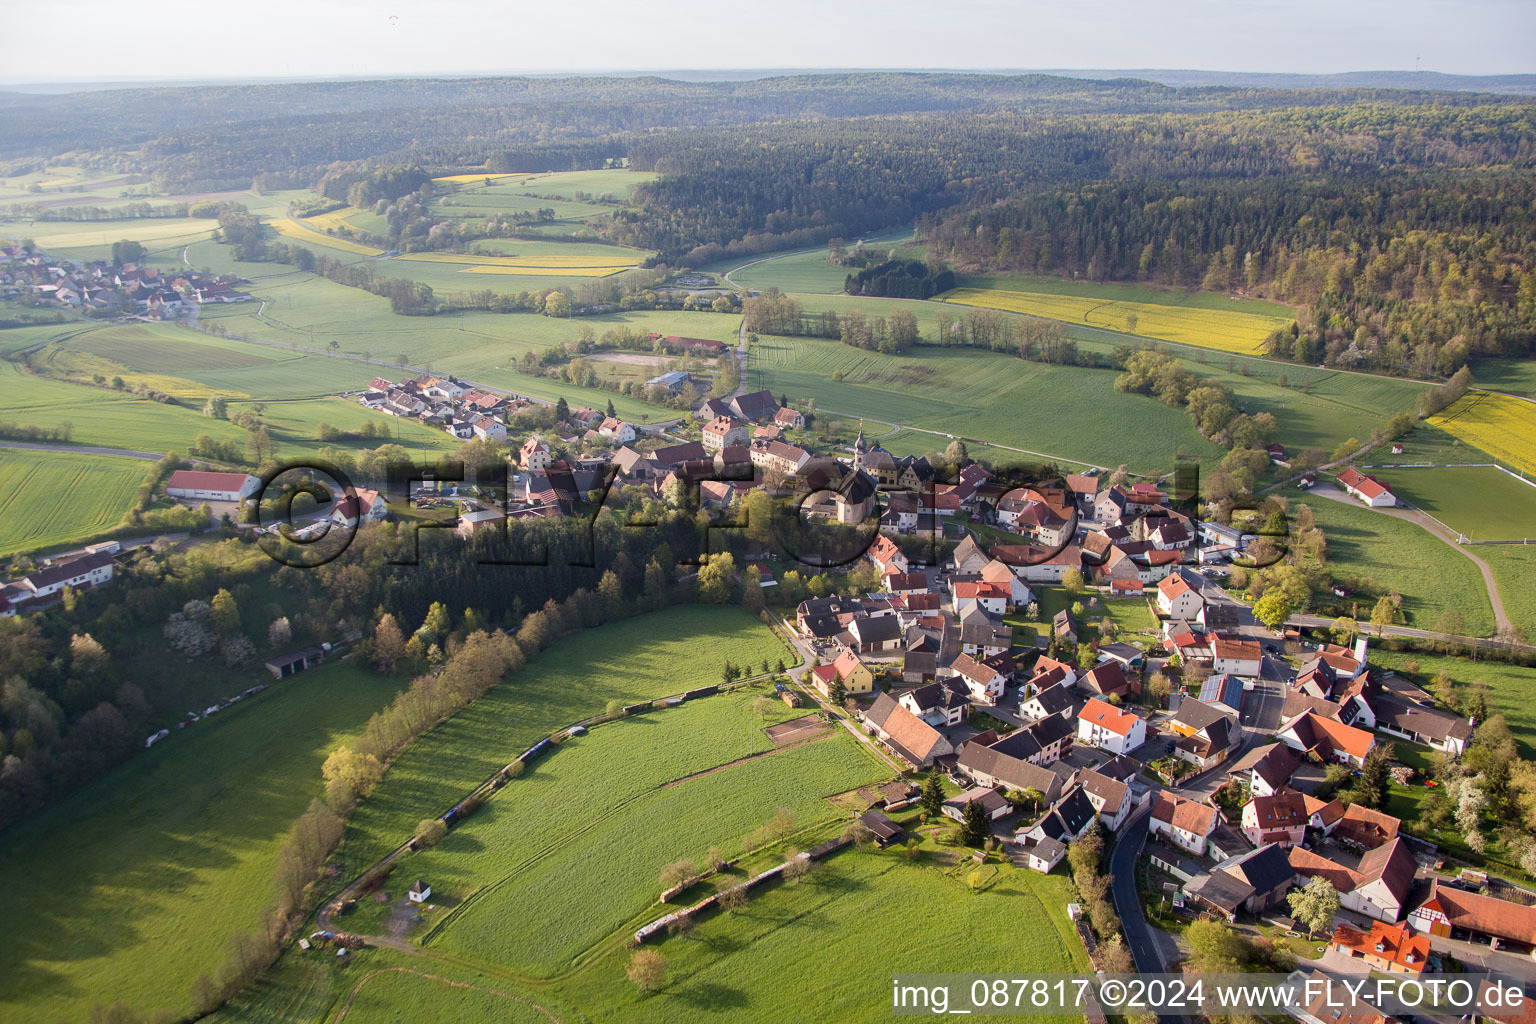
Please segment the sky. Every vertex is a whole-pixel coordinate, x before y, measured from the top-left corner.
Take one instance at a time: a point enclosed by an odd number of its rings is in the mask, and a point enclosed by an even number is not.
[[[771,4],[661,0],[258,0],[254,3],[165,0],[143,5],[113,0],[0,0],[0,80],[9,82],[336,77],[670,69],[833,68],[1137,68],[1314,73],[1360,70],[1422,70],[1466,74],[1536,73],[1536,4],[1529,0],[858,0],[775,0]]]

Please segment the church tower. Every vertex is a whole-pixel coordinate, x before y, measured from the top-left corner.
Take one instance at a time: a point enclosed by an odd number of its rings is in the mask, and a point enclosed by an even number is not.
[[[863,423],[861,418],[859,431],[853,446],[853,468],[857,470],[864,470],[868,449],[864,434]]]

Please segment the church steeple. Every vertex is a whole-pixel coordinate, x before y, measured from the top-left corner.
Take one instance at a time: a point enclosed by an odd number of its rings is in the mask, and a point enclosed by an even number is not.
[[[868,448],[865,440],[863,422],[861,418],[859,430],[853,448],[854,452],[853,469],[858,470],[863,469]]]

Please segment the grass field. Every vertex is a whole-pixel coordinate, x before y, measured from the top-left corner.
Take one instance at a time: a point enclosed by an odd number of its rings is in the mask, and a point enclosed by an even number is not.
[[[366,949],[343,969],[334,957],[289,953],[273,974],[213,1019],[222,1024],[270,1024],[345,1020],[346,1024],[447,1024],[468,1019],[550,1022],[534,1005],[561,1021],[601,1024],[743,1024],[767,1020],[831,1020],[873,1024],[890,1018],[890,977],[905,972],[1081,972],[1089,966],[1064,911],[1070,893],[1061,873],[1046,877],[998,863],[983,866],[981,890],[971,892],[965,878],[972,867],[956,848],[929,840],[914,863],[898,851],[839,852],[799,882],[768,887],[737,913],[710,915],[689,938],[668,938],[656,947],[668,960],[667,983],[656,993],[641,996],[623,975],[628,951],[609,946],[568,976],[549,982],[532,981],[493,962],[438,955],[431,947],[415,957],[389,950]]]
[[[349,876],[404,840],[424,815],[439,813],[541,737],[566,724],[602,711],[609,699],[632,701],[661,696],[717,681],[724,661],[748,665],[792,656],[765,626],[739,609],[687,605],[567,636],[534,660],[527,667],[415,743],[392,767],[374,794],[360,806],[353,819],[342,851]]]
[[[431,179],[435,182],[446,184],[466,184],[491,180],[499,181],[518,178],[528,177],[528,173],[487,173],[471,173],[439,176]]]
[[[17,1024],[85,1018],[91,1005],[121,1000],[139,1009],[186,1012],[188,986],[200,974],[220,966],[229,936],[252,929],[272,896],[271,877],[276,849],[285,831],[321,788],[319,764],[341,736],[361,727],[400,684],[343,664],[305,674],[172,737],[0,836],[0,872],[13,881],[7,937],[0,945],[0,1015]],[[266,676],[256,669],[226,680],[232,693]]]
[[[13,363],[0,363],[0,419],[48,428],[72,424],[72,442],[78,445],[108,446],[160,453],[183,450],[201,432],[215,438],[244,440],[246,432],[228,422],[211,419],[183,406],[162,404],[126,393],[43,378],[24,373]]]
[[[1399,497],[1474,540],[1506,540],[1536,538],[1536,484],[1527,483],[1493,467],[1449,467],[1422,469],[1396,468],[1388,480]]]
[[[1326,536],[1328,559],[1336,579],[1361,581],[1378,590],[1402,593],[1407,625],[1433,629],[1440,614],[1450,609],[1462,614],[1468,634],[1486,637],[1493,629],[1492,611],[1480,572],[1472,562],[1423,528],[1380,512],[1287,488],[1284,492],[1292,502],[1309,505]],[[1359,610],[1358,619],[1369,619],[1373,600]]]
[[[1290,323],[1287,318],[1232,311],[1042,292],[959,288],[940,296],[942,301],[1049,318],[1096,328],[1246,355],[1257,354],[1264,339],[1273,331]]]
[[[744,836],[769,821],[778,806],[789,807],[801,829],[834,822],[847,814],[825,798],[892,777],[892,770],[841,729],[801,745],[775,751],[762,731],[765,725],[810,713],[775,700],[766,718],[752,714],[751,703],[773,691],[765,685],[597,727],[540,761],[434,849],[412,857],[401,872],[434,880],[434,898],[455,909],[432,933],[429,944],[544,977],[567,969],[580,955],[656,903],[661,868],[681,858],[699,859],[715,844],[729,857],[741,853]]]
[[[1202,459],[1215,460],[1221,450],[1200,437],[1185,413],[1149,398],[1122,394],[1114,390],[1115,371],[1044,365],[979,350],[920,348],[905,356],[888,356],[825,340],[763,336],[750,352],[748,384],[815,399],[820,410],[895,422],[1110,467],[1124,463],[1140,473],[1170,466],[1180,446]],[[946,437],[924,442],[942,450]],[[1031,457],[1012,452],[1012,458],[1025,461]]]
[[[90,538],[116,525],[132,503],[134,492],[149,464],[133,459],[62,452],[0,448],[0,556],[34,550]]]
[[[1480,545],[1473,549],[1474,553],[1488,565],[1493,573],[1506,614],[1516,628],[1526,631],[1527,642],[1536,642],[1536,545]]]
[[[48,250],[78,250],[83,248],[108,247],[118,240],[134,240],[149,245],[166,244],[172,240],[207,238],[217,226],[216,220],[197,218],[138,218],[106,221],[61,221],[13,222],[0,220],[0,237],[22,238],[30,236],[38,246]]]
[[[1428,422],[1449,432],[1509,465],[1530,475],[1536,475],[1536,403],[1500,394],[1473,391],[1441,413],[1430,418]]]
[[[1387,651],[1373,640],[1370,655],[1371,662],[1392,669],[1427,689],[1433,676],[1444,669],[1458,685],[1459,691],[1465,697],[1476,683],[1486,683],[1490,692],[1488,700],[1490,711],[1505,715],[1511,730],[1521,748],[1521,757],[1536,758],[1536,703],[1530,700],[1530,690],[1536,669],[1495,661],[1472,661],[1465,658],[1408,651]],[[1418,672],[1408,671],[1408,665],[1418,664]]]

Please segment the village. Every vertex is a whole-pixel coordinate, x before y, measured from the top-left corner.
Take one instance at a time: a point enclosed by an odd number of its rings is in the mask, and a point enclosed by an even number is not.
[[[418,421],[464,442],[481,442],[507,462],[505,484],[438,480],[428,471],[402,496],[366,480],[309,517],[294,539],[441,508],[462,539],[516,520],[585,515],[610,494],[637,488],[657,505],[728,514],[756,491],[799,501],[800,515],[871,533],[859,566],[874,586],[801,600],[786,619],[808,667],[799,680],[831,711],[847,711],[871,742],[911,773],[939,773],[948,783],[942,813],[960,823],[978,817],[1015,865],[1045,874],[1060,870],[1070,846],[1098,828],[1111,839],[1114,898],[1137,961],[1177,963],[1177,940],[1147,916],[1240,922],[1321,943],[1316,967],[1335,977],[1374,971],[1413,975],[1465,961],[1536,977],[1536,911],[1529,894],[1457,867],[1383,811],[1340,796],[1342,784],[1378,769],[1413,785],[1413,770],[1389,759],[1393,741],[1459,756],[1477,727],[1393,672],[1372,666],[1365,636],[1346,646],[1263,625],[1220,585],[1257,535],[1198,516],[1195,506],[1151,482],[1111,481],[1101,469],[1021,485],[964,456],[954,465],[890,453],[860,431],[850,446],[815,452],[814,413],[763,390],[704,399],[687,419],[635,425],[606,410],[554,406],[424,372],[399,381],[376,376],[353,400],[382,415]],[[197,301],[239,301],[225,281],[155,280],[133,270],[38,268],[54,301],[105,301],[108,285],[146,315],[171,315],[186,288]],[[49,560],[0,588],[0,615],[47,607],[74,590],[105,585],[123,551],[110,542]],[[261,481],[252,473],[194,468],[171,472],[164,497],[247,527]],[[883,811],[911,806],[917,789],[903,782],[880,793],[860,819],[884,845],[903,832]],[[1377,507],[1394,503],[1389,485],[1350,469],[1338,481],[1354,500]],[[270,658],[264,667],[278,679],[323,662],[325,650],[305,648]],[[1324,916],[1303,920],[1287,897],[1325,883],[1336,898]],[[762,587],[778,587],[788,567],[760,545],[747,552]],[[646,386],[676,390],[690,375],[671,371]],[[241,699],[241,693],[176,723],[180,729]],[[692,339],[666,338],[672,351],[693,351]],[[1276,444],[1268,456],[1282,466],[1287,453]]]
[[[207,274],[190,268],[174,274],[128,261],[120,265],[104,260],[85,261],[57,258],[34,247],[11,245],[0,247],[0,299],[16,300],[43,308],[50,307],[99,316],[122,315],[154,320],[182,319],[193,305],[251,302],[255,297],[237,287],[246,282],[232,274]]]

